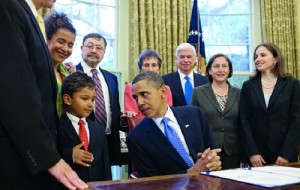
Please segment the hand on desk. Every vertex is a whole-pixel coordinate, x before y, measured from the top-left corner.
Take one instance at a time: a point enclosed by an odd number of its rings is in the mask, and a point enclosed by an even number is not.
[[[187,171],[188,173],[197,172],[213,171],[217,170],[221,170],[221,163],[220,158],[218,155],[219,152],[221,152],[221,149],[216,149],[210,150],[212,149],[208,148],[202,153],[199,153],[197,154],[198,158],[197,162],[195,163],[193,167],[189,168]]]
[[[278,157],[275,163],[276,165],[280,165],[289,163],[289,161],[282,157],[278,156]]]
[[[57,163],[52,167],[48,169],[48,172],[52,175],[60,182],[65,185],[68,189],[74,190],[79,189],[83,189],[88,188],[88,185],[81,180],[78,176],[75,171],[73,171],[69,165],[62,159],[60,159],[58,163]]]
[[[82,144],[77,145],[73,148],[72,153],[73,162],[84,167],[90,167],[90,164],[87,163],[91,163],[93,160],[93,154],[89,152],[82,149],[81,148],[83,147],[84,143],[80,143]]]
[[[250,161],[253,167],[260,167],[264,165],[265,164],[266,164],[265,160],[263,158],[260,154],[255,154],[257,155],[254,155],[250,157]]]

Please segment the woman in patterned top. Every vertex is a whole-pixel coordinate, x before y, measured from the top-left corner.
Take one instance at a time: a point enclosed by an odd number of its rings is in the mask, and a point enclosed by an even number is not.
[[[205,114],[210,125],[218,147],[222,149],[221,155],[222,167],[223,169],[236,168],[240,166],[241,144],[239,132],[238,117],[238,105],[240,93],[240,90],[230,85],[227,79],[232,76],[232,64],[230,59],[225,54],[217,54],[212,56],[207,65],[206,72],[210,82],[204,85],[194,88],[191,100],[191,105],[200,106]]]
[[[53,64],[54,70],[56,76],[58,91],[56,104],[57,108],[58,116],[61,117],[63,110],[63,105],[61,93],[61,88],[62,82],[65,77],[69,75],[68,71],[65,69],[62,63],[64,61],[72,54],[73,47],[76,35],[76,31],[67,15],[63,13],[58,13],[54,12],[46,17],[44,23],[45,21],[45,26],[47,39],[47,43]]]

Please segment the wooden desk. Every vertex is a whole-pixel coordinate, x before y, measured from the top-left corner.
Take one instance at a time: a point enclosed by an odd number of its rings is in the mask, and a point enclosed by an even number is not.
[[[162,190],[168,189],[177,190],[177,189],[190,190],[194,189],[201,190],[255,190],[270,189],[270,188],[265,188],[238,182],[224,179],[220,178],[212,177],[198,174],[197,172],[193,174],[186,174],[174,175],[160,176],[144,178],[124,180],[109,181],[101,182],[94,182],[88,183],[90,187],[90,190],[146,190],[150,189],[157,190],[157,189]],[[300,183],[299,185],[295,185],[278,188],[271,188],[273,190],[300,190]],[[300,167],[300,163],[289,164],[295,167]]]

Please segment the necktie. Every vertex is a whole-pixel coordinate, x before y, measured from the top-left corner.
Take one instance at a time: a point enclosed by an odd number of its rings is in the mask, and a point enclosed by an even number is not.
[[[193,91],[192,86],[192,85],[188,76],[183,77],[186,79],[185,88],[185,99],[187,104],[190,104],[191,94],[192,96],[192,89]]]
[[[84,125],[84,121],[80,119],[78,123],[79,125],[79,137],[82,143],[83,141],[84,143],[84,148],[87,152],[88,150],[88,144],[89,146],[88,141],[88,137],[87,132]]]
[[[100,81],[98,77],[98,71],[95,69],[90,70],[92,71],[93,75],[93,79],[96,85],[96,90],[95,107],[95,113],[96,121],[101,125],[105,127],[106,127],[107,117],[106,113],[104,97],[102,89],[102,86]]]
[[[179,137],[174,128],[169,125],[168,124],[168,118],[166,117],[165,116],[162,120],[162,122],[164,126],[165,135],[169,141],[181,156],[185,161],[189,167],[192,167],[193,165],[192,161],[190,160],[188,155]]]
[[[46,35],[44,21],[42,17],[38,14],[37,13],[36,20],[43,35],[45,41],[46,43]]]

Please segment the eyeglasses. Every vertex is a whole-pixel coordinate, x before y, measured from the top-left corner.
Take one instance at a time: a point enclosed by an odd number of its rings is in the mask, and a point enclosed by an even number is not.
[[[84,47],[85,47],[89,50],[91,51],[95,49],[93,48],[95,48],[97,52],[103,51],[106,49],[101,46],[97,46],[92,44],[87,44],[89,45],[84,45]]]

